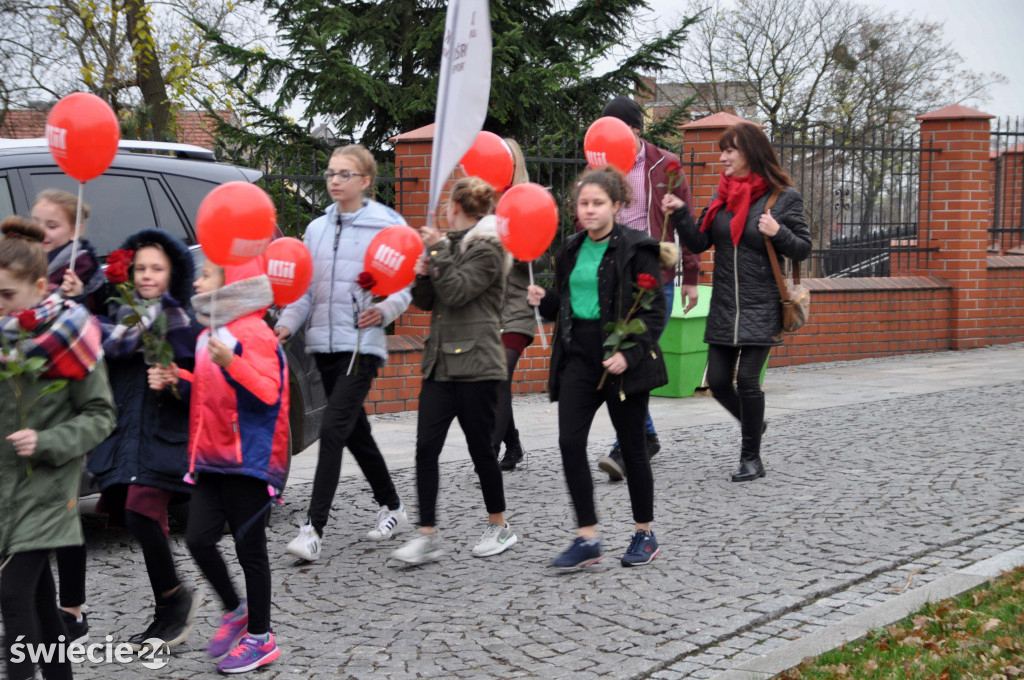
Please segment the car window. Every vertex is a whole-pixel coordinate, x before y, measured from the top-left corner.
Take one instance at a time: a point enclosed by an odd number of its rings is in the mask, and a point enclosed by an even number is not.
[[[142,229],[159,226],[145,181],[142,177],[109,172],[86,183],[84,190],[84,201],[90,208],[90,217],[86,223],[85,236],[102,256],[119,247],[127,236]],[[48,188],[57,188],[77,194],[79,183],[58,170],[41,169],[29,173],[28,187],[31,200],[41,191]],[[180,224],[179,231],[175,235],[181,237]]]
[[[0,176],[0,219],[15,214],[15,210],[8,180],[6,176]]]
[[[208,193],[218,186],[218,183],[175,175],[165,174],[164,178],[185,214],[187,218],[193,226],[195,225],[199,206]]]
[[[147,181],[160,228],[165,231],[173,234],[187,243],[193,243],[185,227],[166,190],[159,180],[151,178]]]

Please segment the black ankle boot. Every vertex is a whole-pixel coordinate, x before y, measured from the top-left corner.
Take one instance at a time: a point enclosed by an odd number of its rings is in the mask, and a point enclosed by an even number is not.
[[[759,455],[750,458],[742,457],[738,469],[731,475],[731,481],[738,482],[751,481],[765,476],[765,471]]]
[[[504,456],[500,461],[499,466],[502,471],[513,471],[516,467],[523,459],[526,454],[518,437],[518,432],[516,429],[516,439],[514,444],[510,446],[506,444],[506,451]]]

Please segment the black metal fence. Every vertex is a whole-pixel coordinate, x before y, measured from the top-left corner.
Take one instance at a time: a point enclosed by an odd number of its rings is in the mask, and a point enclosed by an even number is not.
[[[994,202],[992,220],[989,230],[990,247],[1003,253],[1024,246],[1024,130],[1020,118],[996,120],[995,129],[991,131],[992,145],[991,156],[994,168]]]
[[[241,152],[220,148],[214,149],[218,160],[260,170],[264,174],[257,183],[271,196],[277,209],[279,226],[284,233],[291,236],[301,236],[309,222],[320,215],[331,202],[323,175],[329,160],[329,152],[317,148],[292,146],[261,153]],[[402,213],[402,191],[397,189],[402,183],[415,183],[416,179],[403,173],[403,168],[392,161],[379,164],[374,188],[375,199]]]
[[[914,268],[924,266],[929,250],[919,246],[921,163],[923,155],[938,152],[929,144],[919,145],[916,132],[898,133],[880,132],[854,137],[825,132],[777,135],[773,141],[783,166],[791,175],[804,200],[805,212],[812,234],[813,246],[810,260],[803,273],[810,277],[883,277],[892,274],[894,257],[898,257],[901,267]]]

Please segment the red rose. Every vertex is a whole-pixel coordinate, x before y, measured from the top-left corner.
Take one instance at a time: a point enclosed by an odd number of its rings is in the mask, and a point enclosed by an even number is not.
[[[20,311],[14,314],[14,315],[22,329],[26,331],[31,331],[35,329],[39,322],[34,309],[29,308]]]
[[[377,282],[371,273],[364,271],[359,274],[356,283],[364,290],[369,290],[375,286]]]
[[[676,174],[682,170],[682,165],[679,161],[672,160],[667,163],[665,170],[667,174],[671,176]]]
[[[105,274],[108,280],[115,285],[124,284],[128,279],[128,271],[132,263],[134,256],[134,250],[118,249],[110,253],[107,258],[107,267]]]
[[[642,273],[638,275],[636,286],[644,290],[654,290],[659,286],[659,282],[653,275]]]

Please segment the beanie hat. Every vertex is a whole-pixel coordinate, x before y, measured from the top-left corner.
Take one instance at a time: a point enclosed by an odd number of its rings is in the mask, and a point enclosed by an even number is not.
[[[602,116],[609,116],[617,118],[621,120],[631,127],[635,128],[642,132],[644,125],[644,116],[643,111],[637,103],[628,97],[619,96],[607,103],[602,111]]]

